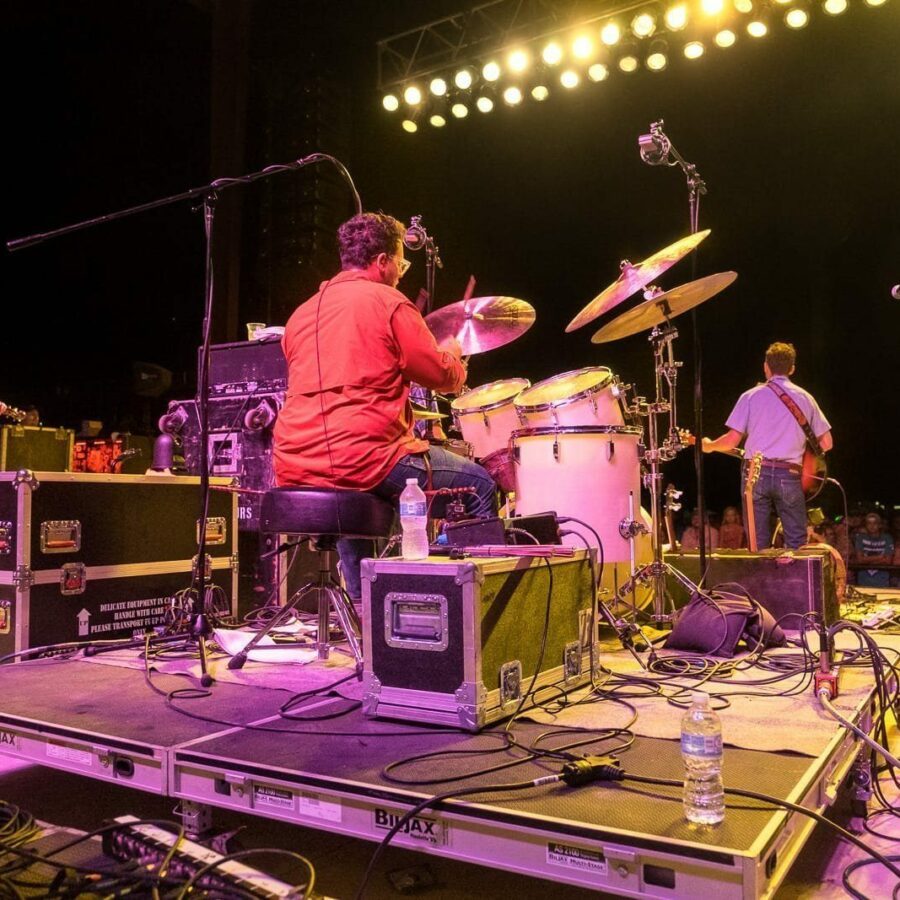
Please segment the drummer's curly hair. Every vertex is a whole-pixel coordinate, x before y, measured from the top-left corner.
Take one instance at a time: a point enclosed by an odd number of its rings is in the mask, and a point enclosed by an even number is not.
[[[789,343],[775,342],[767,348],[765,360],[771,372],[777,375],[789,375],[795,364],[796,358],[796,351],[793,345]]]
[[[362,213],[346,221],[338,230],[338,236],[342,269],[357,269],[366,268],[380,253],[395,254],[405,234],[405,228],[403,224],[391,216],[381,213]]]

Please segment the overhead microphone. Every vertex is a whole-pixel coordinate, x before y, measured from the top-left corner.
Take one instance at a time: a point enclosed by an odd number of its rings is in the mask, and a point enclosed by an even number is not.
[[[411,251],[415,251],[421,249],[425,246],[428,239],[428,235],[424,227],[420,224],[421,220],[421,216],[417,215],[411,217],[410,225],[407,229],[403,239],[404,246]]]
[[[668,159],[671,149],[671,143],[663,131],[664,121],[660,120],[650,124],[650,134],[640,135],[638,140],[641,159],[649,165],[668,165]]]

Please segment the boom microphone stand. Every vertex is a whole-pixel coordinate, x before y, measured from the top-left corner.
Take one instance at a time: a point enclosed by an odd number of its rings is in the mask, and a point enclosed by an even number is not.
[[[689,195],[689,212],[691,235],[699,231],[699,214],[700,196],[707,193],[706,184],[700,176],[695,165],[688,162],[681,156],[663,130],[665,121],[661,120],[650,124],[650,133],[639,137],[640,158],[649,165],[679,166],[686,176]],[[695,309],[691,309],[691,320],[693,336],[694,388],[694,430],[697,437],[694,450],[694,459],[697,484],[697,503],[701,524],[699,539],[699,563],[701,578],[706,568],[706,517],[703,455],[701,437],[703,432],[702,371],[702,348]],[[692,281],[697,279],[697,250],[692,255]]]
[[[206,640],[212,632],[214,615],[208,602],[212,592],[212,565],[206,554],[209,495],[209,459],[208,394],[211,323],[214,304],[214,286],[212,260],[215,206],[219,191],[285,172],[297,170],[311,164],[327,161],[335,166],[350,187],[358,214],[362,211],[361,200],[349,173],[340,161],[328,154],[314,153],[289,163],[269,166],[262,170],[240,177],[216,179],[209,184],[160,199],[46,232],[10,241],[6,246],[10,252],[34,245],[50,239],[174,203],[201,197],[205,238],[205,265],[204,314],[202,328],[202,343],[198,366],[198,405],[200,424],[200,515],[198,523],[198,552],[193,569],[190,593],[192,600],[189,633],[198,640],[201,669],[201,684],[206,687],[214,683],[207,666]]]

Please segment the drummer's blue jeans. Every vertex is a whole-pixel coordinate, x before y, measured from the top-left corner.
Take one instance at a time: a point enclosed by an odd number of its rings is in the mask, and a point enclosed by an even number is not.
[[[439,447],[432,447],[427,452],[431,467],[433,488],[474,487],[475,494],[462,494],[468,516],[473,517],[494,516],[497,512],[497,497],[495,483],[483,467],[470,460]],[[427,489],[427,472],[423,455],[410,454],[399,460],[381,483],[370,492],[394,503],[406,485],[407,478],[415,478],[423,489]],[[342,573],[347,591],[353,601],[359,604],[361,597],[360,560],[373,554],[373,541],[358,539],[341,539],[338,544]]]
[[[805,498],[802,488],[800,474],[786,469],[763,465],[752,493],[758,549],[762,550],[771,546],[773,512],[781,519],[784,535],[785,548],[797,549],[807,541],[807,516]]]

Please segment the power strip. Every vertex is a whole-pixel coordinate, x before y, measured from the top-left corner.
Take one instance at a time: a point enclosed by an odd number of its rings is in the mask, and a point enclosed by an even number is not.
[[[198,879],[194,888],[220,892],[225,896],[236,887],[261,898],[299,898],[305,896],[305,886],[290,885],[238,861],[229,859],[202,845],[187,839],[178,840],[178,836],[151,824],[145,824],[133,816],[125,815],[112,820],[123,827],[103,835],[103,851],[109,856],[121,862],[135,861],[146,867],[158,867],[169,853],[177,841],[177,848],[167,868],[168,875],[177,880],[187,880],[207,866],[215,866]]]

